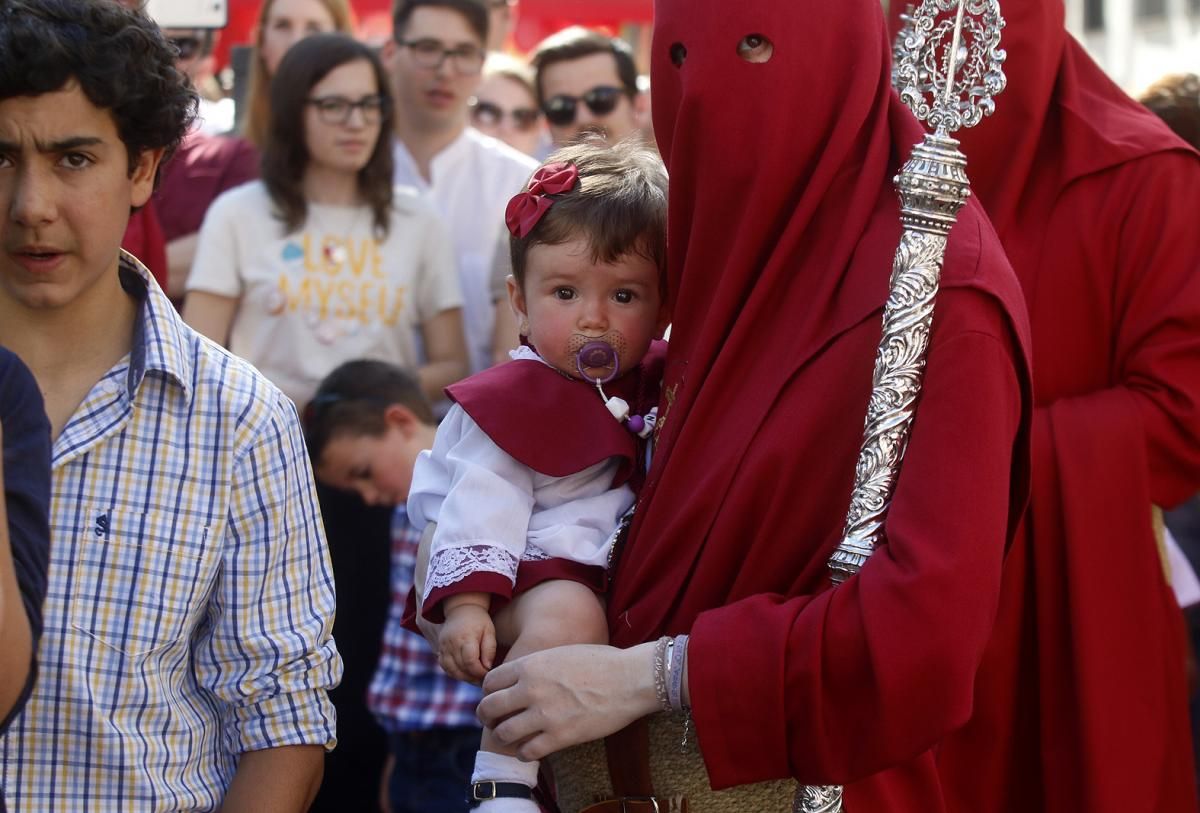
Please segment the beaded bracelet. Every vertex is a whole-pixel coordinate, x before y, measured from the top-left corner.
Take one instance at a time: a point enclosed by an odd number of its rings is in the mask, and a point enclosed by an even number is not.
[[[668,684],[668,674],[667,659],[668,649],[673,647],[674,642],[670,637],[664,636],[657,641],[655,650],[654,667],[654,674],[656,697],[661,707],[665,710],[670,708]]]

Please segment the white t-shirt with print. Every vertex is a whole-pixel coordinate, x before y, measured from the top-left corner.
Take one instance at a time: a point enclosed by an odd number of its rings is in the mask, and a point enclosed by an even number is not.
[[[397,189],[390,231],[382,241],[376,239],[370,207],[309,204],[307,220],[299,230],[287,235],[263,182],[255,181],[225,192],[210,207],[200,232],[198,248],[187,286],[189,291],[203,291],[240,300],[231,330],[229,349],[252,363],[302,408],[313,395],[320,380],[342,362],[365,358],[383,360],[413,369],[420,364],[418,337],[419,326],[444,310],[461,307],[462,301],[451,239],[439,216],[411,190]]]

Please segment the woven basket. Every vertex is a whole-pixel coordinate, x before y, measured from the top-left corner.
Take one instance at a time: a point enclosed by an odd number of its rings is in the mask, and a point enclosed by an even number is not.
[[[791,813],[797,788],[795,781],[775,781],[713,791],[692,730],[685,748],[681,748],[684,730],[684,717],[678,713],[661,713],[648,718],[650,768],[655,794],[661,798],[682,797],[688,799],[689,813]],[[556,782],[558,803],[562,813],[577,813],[586,806],[615,796],[609,776],[604,744],[600,741],[586,744],[561,752],[549,758]]]

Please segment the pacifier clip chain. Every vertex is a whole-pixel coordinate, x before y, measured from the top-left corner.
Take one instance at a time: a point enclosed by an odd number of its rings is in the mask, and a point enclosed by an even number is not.
[[[619,373],[619,358],[614,348],[606,342],[597,340],[586,343],[578,352],[576,356],[577,368],[583,378],[594,384],[607,410],[620,422],[624,422],[629,430],[640,437],[646,438],[653,429],[653,424],[640,415],[631,415],[628,402],[618,396],[609,397],[603,389],[603,385],[614,379]],[[602,368],[611,367],[611,371],[605,378],[595,378],[588,376],[585,370]]]

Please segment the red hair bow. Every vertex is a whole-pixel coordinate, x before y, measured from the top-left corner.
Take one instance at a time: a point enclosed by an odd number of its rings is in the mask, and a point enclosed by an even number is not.
[[[542,166],[533,175],[526,190],[514,196],[507,205],[505,216],[505,221],[511,234],[522,239],[531,232],[554,202],[550,196],[570,191],[575,187],[579,176],[578,168],[571,163],[559,162]]]

